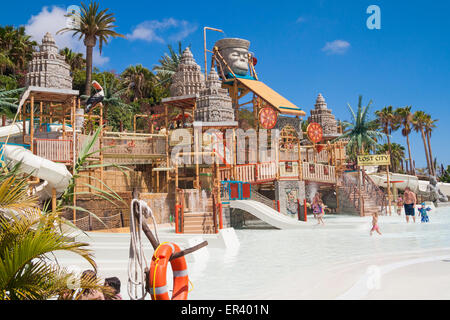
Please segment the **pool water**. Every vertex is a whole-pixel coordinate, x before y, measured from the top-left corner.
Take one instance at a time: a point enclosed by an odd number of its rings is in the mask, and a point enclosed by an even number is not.
[[[304,228],[292,230],[235,230],[241,246],[237,249],[208,248],[208,258],[200,261],[188,263],[189,274],[193,287],[189,295],[189,299],[332,299],[340,297],[353,288],[368,271],[403,261],[414,259],[439,259],[443,256],[450,258],[450,208],[439,208],[429,212],[430,222],[426,224],[419,222],[406,224],[404,216],[382,216],[379,220],[381,236],[375,233],[370,237],[371,218],[339,215],[325,215],[325,226],[315,225],[315,220],[311,217]],[[117,276],[122,280],[122,297],[128,298],[126,286],[127,277],[129,234],[91,233],[90,241],[96,253],[96,260],[99,266],[99,273],[102,277]],[[64,264],[79,264],[80,258],[64,256],[59,260]],[[153,252],[148,248],[146,254],[149,260]],[[450,263],[448,263],[448,277],[450,281]]]

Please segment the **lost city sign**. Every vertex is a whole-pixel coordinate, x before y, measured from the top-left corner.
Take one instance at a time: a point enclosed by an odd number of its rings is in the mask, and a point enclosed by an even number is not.
[[[383,154],[379,155],[358,155],[357,160],[358,165],[361,166],[365,166],[386,165],[390,165],[390,155],[386,154]]]

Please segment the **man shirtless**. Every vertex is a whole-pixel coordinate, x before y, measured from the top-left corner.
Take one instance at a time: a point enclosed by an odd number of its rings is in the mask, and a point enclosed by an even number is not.
[[[415,222],[415,208],[417,200],[416,197],[415,193],[411,191],[409,187],[406,187],[405,190],[403,199],[404,203],[405,212],[406,222],[409,223],[409,216],[412,216],[414,224]]]

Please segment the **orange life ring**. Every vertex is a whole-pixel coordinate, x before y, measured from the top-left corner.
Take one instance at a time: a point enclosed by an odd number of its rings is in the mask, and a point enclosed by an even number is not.
[[[173,273],[173,289],[172,298],[170,298],[168,289],[166,275],[167,277],[167,268],[170,256],[174,253],[181,251],[178,245],[174,243],[167,242],[161,244],[155,251],[152,258],[149,276],[149,289],[152,300],[187,300],[188,294],[189,282],[187,266],[184,256],[178,258],[170,261]]]

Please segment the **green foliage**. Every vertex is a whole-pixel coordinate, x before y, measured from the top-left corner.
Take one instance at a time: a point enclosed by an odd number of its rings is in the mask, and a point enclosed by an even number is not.
[[[366,107],[362,107],[362,96],[359,96],[357,113],[356,114],[348,103],[348,107],[352,117],[352,122],[343,121],[343,123],[346,129],[342,135],[334,140],[348,139],[347,150],[347,154],[364,154],[364,153],[374,149],[378,144],[378,140],[387,136],[384,133],[374,130],[374,121],[370,121],[368,117],[370,106],[372,102],[371,100]]]
[[[53,253],[59,251],[71,252],[85,260],[96,270],[96,265],[92,253],[87,243],[79,242],[72,239],[72,234],[59,226],[64,225],[66,220],[59,218],[59,212],[53,213],[42,212],[39,208],[36,198],[29,194],[28,176],[20,174],[20,162],[10,169],[6,166],[0,168],[0,300],[39,300],[55,298],[64,294],[67,299],[80,298],[68,286],[73,284],[77,276],[58,265]],[[82,279],[78,288],[103,290],[103,286],[95,279]]]
[[[0,89],[3,89],[7,91],[15,89],[19,88],[18,87],[18,82],[16,78],[12,75],[6,76],[8,75],[0,75]]]
[[[390,153],[392,168],[392,172],[399,172],[400,168],[400,165],[401,161],[405,159],[405,147],[399,144],[395,143],[391,143],[390,145],[386,144],[380,145],[377,146],[377,154],[381,154]]]
[[[12,117],[15,113],[17,109],[18,105],[17,104],[19,99],[20,93],[21,95],[25,88],[21,88],[12,90],[5,90],[0,88],[0,114],[6,114],[8,117]]]
[[[440,177],[439,178],[440,181],[446,183],[450,183],[450,165],[447,165],[447,169],[443,171]]]

